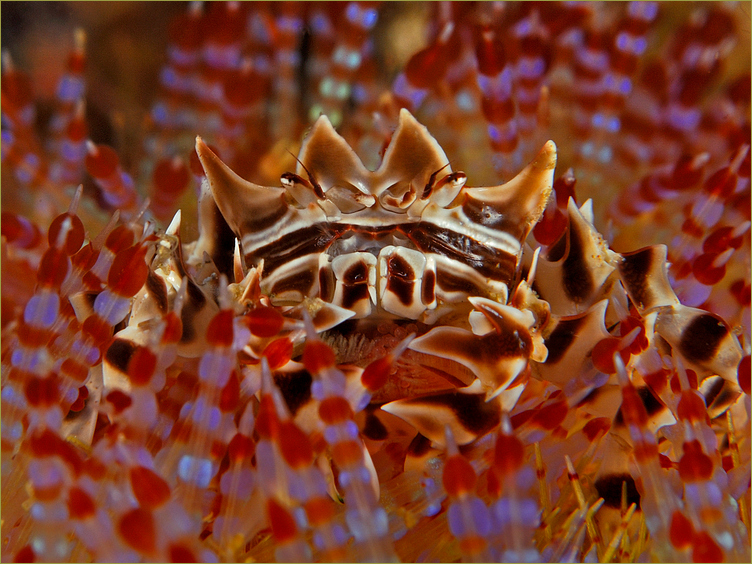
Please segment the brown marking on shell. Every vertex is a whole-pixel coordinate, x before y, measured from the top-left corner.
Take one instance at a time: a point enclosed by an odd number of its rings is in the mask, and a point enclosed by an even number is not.
[[[426,305],[431,305],[436,299],[436,275],[435,271],[427,269],[424,273],[421,291],[421,300]]]
[[[716,354],[722,342],[729,335],[729,329],[721,319],[711,314],[697,315],[684,327],[678,348],[682,355],[692,362],[701,363],[712,359]]]
[[[489,432],[499,424],[501,413],[499,401],[485,401],[485,394],[473,394],[460,391],[451,392],[393,401],[382,406],[383,410],[398,416],[411,424],[423,435],[438,445],[444,445],[445,426],[449,426],[458,445],[467,444]]]
[[[656,421],[660,419],[668,410],[666,406],[655,394],[648,386],[641,386],[636,388],[637,394],[645,408],[649,419],[648,425],[656,427],[661,425]],[[621,407],[615,416],[613,424],[616,428],[624,425],[624,420]]]
[[[270,290],[271,295],[284,295],[287,293],[292,293],[299,292],[302,298],[309,295],[316,282],[316,278],[315,273],[308,270],[301,270],[293,275],[280,279],[274,283]]]
[[[114,369],[124,374],[127,374],[127,368],[131,357],[139,346],[129,340],[116,337],[106,352],[104,361]]]
[[[273,232],[264,240],[264,244],[260,245],[253,249],[244,249],[246,253],[246,263],[250,265],[264,259],[264,270],[267,275],[271,274],[280,267],[307,255],[317,255],[326,251],[333,241],[346,230],[345,226],[330,223],[324,224],[318,222],[310,224],[306,224],[301,222],[302,226],[276,238],[278,234]]]
[[[693,368],[699,371],[698,376],[716,374],[729,381],[736,382],[738,365],[742,357],[742,350],[737,339],[723,320],[716,315],[703,310],[681,305],[672,307],[660,308],[655,323],[655,329],[685,360]]]
[[[69,300],[78,321],[82,322],[90,316],[95,314],[94,307],[94,303],[99,292],[91,292],[86,291],[80,292],[70,296]]]
[[[410,345],[411,349],[441,358],[452,360],[470,369],[482,383],[483,389],[490,399],[505,390],[527,365],[527,360],[533,348],[532,341],[527,329],[515,324],[513,328],[507,327],[500,333],[494,332],[481,336],[476,336],[471,332],[461,328],[444,326],[434,328],[424,335],[414,340]]]
[[[566,250],[563,256],[554,263],[543,257],[539,258],[534,287],[543,299],[549,302],[552,313],[563,316],[581,313],[596,301],[602,293],[604,285],[615,268],[611,263],[616,261],[616,254],[609,250],[602,238],[574,204],[574,200],[570,199],[568,207],[569,223],[565,236],[566,240]]]
[[[592,306],[587,312],[579,315],[559,318],[554,317],[544,331],[544,343],[548,351],[547,360],[543,363],[533,365],[533,369],[542,378],[561,386],[565,385],[573,375],[579,374],[585,363],[590,362],[589,357],[592,350],[596,343],[602,339],[610,336],[604,324],[606,309],[608,304],[607,300],[603,300]]]
[[[375,414],[373,409],[367,409],[365,412],[365,422],[362,427],[361,432],[367,438],[376,441],[385,440],[388,436],[388,431],[386,427]]]
[[[376,281],[376,275],[375,271],[377,260],[373,255],[367,252],[354,252],[335,257],[330,264],[333,273],[334,289],[331,301],[340,306],[355,312],[355,317],[359,318],[369,316],[372,310],[372,301],[375,301],[375,292],[374,285]]]
[[[667,247],[663,245],[655,245],[632,252],[622,254],[623,260],[619,262],[618,267],[622,282],[630,298],[640,313],[661,306],[674,306],[680,303],[669,283],[667,269]]]
[[[319,296],[323,301],[331,302],[334,296],[335,288],[335,278],[331,266],[326,257],[322,255],[325,261],[319,260]]]
[[[394,254],[387,259],[388,270],[387,289],[396,296],[403,305],[408,306],[412,305],[413,301],[413,292],[415,284],[416,275],[409,263],[401,256]]]
[[[160,313],[167,313],[169,305],[167,287],[163,278],[157,275],[154,271],[150,269],[146,281],[145,287],[148,293]]]
[[[293,372],[286,372],[276,371],[273,373],[274,383],[280,391],[285,402],[292,416],[296,416],[297,412],[311,401],[311,394],[310,389],[312,381],[312,376],[304,369]]]
[[[366,284],[356,284],[352,285],[342,285],[342,301],[341,306],[347,309],[352,309],[360,302],[369,300],[368,288]]]
[[[723,413],[734,404],[742,393],[741,389],[737,383],[723,378],[719,376],[712,376],[703,381],[698,388],[705,398],[705,402],[707,406],[708,415],[712,419]]]
[[[616,508],[621,508],[622,491],[623,485],[626,482],[627,503],[627,507],[634,502],[639,510],[640,504],[640,495],[636,487],[635,481],[630,474],[610,474],[601,476],[595,481],[594,485],[599,497],[603,498],[606,506]]]
[[[466,278],[456,275],[447,269],[439,268],[437,271],[437,282],[440,289],[446,293],[461,292],[468,295],[483,295],[482,288]]]
[[[517,255],[497,249],[481,242],[463,233],[452,230],[430,221],[422,221],[418,224],[406,226],[402,229],[419,250],[425,253],[435,253],[471,267],[485,277],[506,282],[510,281],[514,276],[517,260]]]

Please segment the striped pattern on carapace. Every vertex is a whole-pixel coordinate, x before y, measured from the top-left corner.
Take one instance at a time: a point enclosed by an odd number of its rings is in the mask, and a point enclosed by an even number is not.
[[[240,241],[247,268],[263,265],[262,291],[268,292],[275,304],[294,303],[313,296],[355,312],[355,319],[376,315],[419,320],[431,324],[443,314],[442,304],[464,302],[468,296],[490,297],[504,303],[517,274],[524,239],[541,215],[551,191],[556,155],[554,143],[547,142],[537,157],[516,177],[500,187],[465,188],[466,175],[453,172],[442,149],[423,127],[405,109],[378,170],[369,172],[343,138],[338,135],[324,115],[314,125],[301,150],[297,174],[287,173],[282,177],[283,188],[262,187],[238,178],[199,138],[196,147],[218,208]]]

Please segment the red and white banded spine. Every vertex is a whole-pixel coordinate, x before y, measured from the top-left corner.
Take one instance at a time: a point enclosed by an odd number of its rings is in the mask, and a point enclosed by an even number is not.
[[[160,454],[164,457],[158,464],[163,475],[172,477],[181,486],[187,500],[185,506],[201,513],[206,507],[201,492],[219,471],[219,464],[227,449],[227,445],[238,430],[232,416],[239,402],[240,383],[236,355],[237,351],[247,343],[250,333],[241,320],[236,321],[235,315],[227,288],[227,280],[222,276],[219,290],[220,310],[211,320],[206,328],[206,341],[211,348],[202,355],[198,365],[198,393],[195,399],[182,407],[178,422],[171,432],[172,444]]]
[[[167,50],[168,61],[162,69],[159,77],[161,95],[152,107],[150,115],[157,128],[165,132],[183,129],[195,124],[195,107],[193,99],[193,82],[198,69],[201,54],[203,15],[202,2],[190,2],[187,11],[174,19],[169,28],[169,42]],[[167,144],[166,139],[160,139],[160,143]],[[175,148],[167,146],[163,150],[170,150]]]
[[[390,364],[393,359],[377,360],[366,368],[361,377],[365,394],[348,394],[345,375],[337,367],[333,350],[316,336],[311,322],[307,317],[306,324],[307,338],[303,355],[303,363],[314,379],[311,389],[312,396],[320,402],[319,414],[324,424],[324,437],[333,461],[339,472],[339,484],[343,491],[345,500],[345,520],[354,538],[353,550],[357,560],[391,561],[396,557],[389,534],[388,515],[379,502],[377,482],[373,466],[353,417],[354,413],[365,407],[370,397],[369,390],[376,390],[385,383]]]
[[[482,95],[481,102],[482,112],[487,122],[487,128],[493,152],[494,167],[498,173],[505,176],[510,175],[524,164],[515,160],[520,160],[520,154],[517,150],[519,142],[517,115],[513,89],[514,64],[508,57],[499,34],[490,28],[485,28],[480,34],[476,48],[476,56],[478,64],[477,82]]]
[[[738,209],[733,203],[737,194],[749,193],[749,181],[740,170],[744,162],[749,162],[750,145],[744,145],[732,156],[727,165],[719,169],[705,180],[699,193],[684,205],[683,211],[685,219],[681,228],[682,234],[676,238],[670,248],[672,264],[670,273],[677,295],[686,305],[695,306],[703,304],[709,297],[713,288],[725,275],[728,262],[741,245],[737,245],[736,239],[745,235],[749,229],[749,219],[738,214],[748,214],[749,210]],[[720,238],[717,245],[711,238],[705,252],[703,240],[711,229],[722,223],[724,216],[728,223],[735,226],[728,234],[732,236],[725,242]]]
[[[360,67],[367,49],[369,31],[373,28],[378,20],[377,2],[358,2],[352,1],[346,4],[343,11],[337,19],[338,30],[331,56],[318,84],[317,95],[320,102],[312,105],[309,116],[313,120],[320,114],[327,115],[335,127],[342,122],[344,106],[351,94],[353,76]]]
[[[671,486],[660,463],[658,447],[654,434],[648,427],[648,415],[642,400],[629,378],[620,355],[614,354],[613,361],[616,368],[622,395],[621,411],[633,445],[633,456],[641,477],[643,489],[640,502],[648,530],[653,538],[660,543],[655,549],[662,559],[675,558],[681,559],[681,553],[669,542],[673,513],[681,510],[680,501],[672,491]]]
[[[497,434],[493,454],[493,463],[488,472],[489,492],[498,499],[489,506],[494,523],[494,547],[499,551],[495,558],[504,561],[531,562],[540,561],[542,557],[534,546],[533,541],[536,530],[540,523],[540,507],[530,494],[536,483],[535,473],[531,465],[525,463],[525,450],[522,441],[514,434],[508,416],[502,415],[501,426]]]
[[[51,137],[48,149],[62,157],[62,149],[61,142],[69,124],[76,114],[78,107],[85,103],[86,87],[85,75],[86,63],[86,32],[82,29],[76,29],[74,33],[74,45],[68,56],[66,73],[59,80],[56,92],[57,107],[50,123],[50,129]]]
[[[107,206],[118,209],[125,214],[134,211],[139,202],[138,197],[132,177],[122,169],[119,158],[114,150],[106,145],[98,145],[90,141],[86,141],[87,153],[85,160],[86,169],[102,192],[102,197]]]
[[[187,189],[191,181],[191,175],[188,167],[182,157],[176,156],[171,159],[169,158],[160,159],[154,168],[152,175],[151,209],[157,219],[165,221],[171,218],[179,207],[178,202]]]
[[[452,433],[447,426],[445,434],[447,453],[442,476],[443,485],[449,499],[447,518],[450,531],[459,542],[459,546],[465,562],[487,562],[493,560],[489,544],[489,538],[492,532],[492,519],[489,509],[476,493],[477,479],[476,471],[467,459],[460,454]]]

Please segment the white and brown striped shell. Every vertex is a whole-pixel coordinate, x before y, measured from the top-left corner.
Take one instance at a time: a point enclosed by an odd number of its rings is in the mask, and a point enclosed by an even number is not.
[[[453,172],[441,147],[405,109],[379,168],[370,172],[325,116],[319,117],[301,148],[297,173],[282,175],[283,188],[262,187],[237,177],[199,139],[197,149],[217,205],[232,231],[238,236],[247,268],[263,264],[262,290],[277,304],[295,303],[312,296],[351,310],[356,318],[382,316],[417,320],[432,324],[453,304],[467,304],[467,296],[483,296],[504,304],[516,276],[523,241],[540,216],[550,195],[556,156],[554,143],[547,143],[537,158],[512,182],[493,188],[467,188],[465,173]]]

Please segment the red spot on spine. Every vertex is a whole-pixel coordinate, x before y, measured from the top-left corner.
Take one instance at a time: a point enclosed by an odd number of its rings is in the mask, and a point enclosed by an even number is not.
[[[149,268],[145,261],[145,257],[147,250],[146,246],[136,245],[118,253],[115,257],[108,273],[107,283],[111,291],[122,297],[132,297],[139,291],[146,281],[148,276]]]
[[[227,383],[224,387],[221,392],[219,406],[220,410],[227,412],[234,412],[239,403],[240,393],[240,384],[237,372],[233,370],[229,378]]]
[[[750,355],[745,355],[742,359],[739,364],[738,369],[738,382],[741,388],[745,394],[750,395],[751,381]]]
[[[278,543],[284,543],[293,540],[297,535],[297,528],[291,514],[273,498],[267,500],[267,511],[271,525],[273,534]]]
[[[124,250],[133,245],[134,241],[134,232],[126,225],[119,225],[109,234],[105,242],[105,247],[110,250],[114,255]]]
[[[675,510],[672,515],[669,533],[669,538],[672,545],[676,548],[680,550],[687,548],[691,545],[694,531],[691,521],[678,510]]]
[[[59,288],[65,279],[70,268],[70,263],[68,257],[60,250],[51,246],[43,255],[38,268],[37,275],[38,282],[41,286],[53,288]]]
[[[261,398],[258,412],[255,423],[255,429],[261,439],[273,439],[278,433],[279,422],[274,405],[273,397],[264,394]]]
[[[130,469],[129,473],[131,485],[134,495],[142,507],[148,509],[154,509],[162,505],[168,501],[170,497],[170,486],[160,476],[153,471],[143,466],[137,466]]]
[[[725,560],[723,551],[709,534],[703,530],[694,535],[692,555],[693,562],[699,563],[704,562],[724,562]]]
[[[600,371],[606,374],[615,374],[617,371],[613,359],[613,355],[618,352],[626,365],[631,355],[629,349],[621,350],[621,339],[614,337],[609,337],[601,340],[594,347],[592,353],[592,358],[594,366]]]
[[[683,390],[681,396],[677,409],[677,414],[680,420],[697,421],[706,421],[709,425],[710,422],[703,396],[698,392],[694,390]]]
[[[116,413],[120,413],[127,408],[132,404],[132,399],[125,393],[119,390],[115,390],[106,395],[106,401],[112,403]]]
[[[230,442],[228,446],[228,454],[230,461],[239,463],[250,459],[253,455],[255,451],[255,444],[252,439],[240,433],[237,433]]]
[[[361,382],[366,389],[372,393],[377,391],[383,387],[387,382],[392,369],[392,363],[389,357],[385,356],[370,363],[365,369],[361,376]]]
[[[180,341],[183,331],[183,326],[182,321],[178,315],[174,312],[169,312],[164,318],[165,326],[161,340],[163,344],[177,343]]]
[[[81,220],[78,216],[69,213],[65,213],[56,217],[53,221],[48,231],[48,242],[51,247],[57,246],[59,236],[66,220],[69,220],[68,227],[61,250],[70,256],[76,253],[81,247],[85,238],[85,229]]]
[[[233,326],[234,312],[230,309],[219,311],[210,322],[207,331],[207,342],[212,345],[219,347],[230,347],[234,339],[234,331]]]
[[[305,432],[304,432],[291,421],[284,421],[279,423],[279,436],[282,440],[279,441],[279,447],[282,455],[289,466],[294,469],[306,467],[313,462],[313,452],[310,440]]]
[[[96,513],[96,507],[94,502],[90,495],[82,489],[77,487],[73,487],[69,490],[68,501],[68,509],[71,518],[81,520],[93,517]]]
[[[137,508],[128,512],[122,516],[119,522],[118,529],[124,541],[132,548],[142,553],[150,554],[154,552],[156,543],[156,535],[153,516],[149,510],[142,508]]]
[[[28,348],[35,348],[42,347],[48,344],[51,339],[55,336],[54,332],[45,328],[38,328],[28,324],[22,320],[19,320],[17,335],[21,344]]]
[[[75,413],[81,411],[85,406],[86,399],[88,398],[89,394],[88,388],[85,386],[81,386],[78,390],[78,397],[70,407],[70,411]]]
[[[8,242],[25,249],[29,249],[35,247],[41,242],[42,234],[38,227],[22,216],[7,212],[2,212],[0,224],[0,233],[5,237]]]
[[[34,552],[30,545],[27,544],[16,552],[13,558],[13,562],[18,563],[31,563],[36,562],[36,557]]]
[[[333,425],[347,420],[351,418],[353,414],[351,407],[347,400],[339,396],[334,396],[324,399],[319,406],[319,415],[323,423],[327,425]]]
[[[670,469],[674,467],[674,463],[666,455],[660,454],[659,455],[659,463],[661,467],[662,468],[666,469]]]
[[[292,343],[288,337],[284,337],[272,341],[263,351],[262,356],[266,357],[269,364],[270,369],[273,370],[280,368],[290,361],[292,353]]]
[[[436,43],[413,55],[406,65],[404,71],[405,76],[414,88],[425,89],[438,82],[443,78],[446,72],[448,65],[447,53],[440,43]]]
[[[187,166],[181,161],[176,162],[172,159],[165,158],[159,161],[155,167],[152,177],[155,188],[155,195],[168,195],[171,197],[176,197],[182,193],[188,186],[190,179],[190,175]]]
[[[448,457],[445,463],[442,479],[445,490],[449,496],[455,498],[464,494],[473,492],[477,482],[477,477],[474,470],[468,460],[459,454]]]
[[[328,497],[315,497],[304,504],[306,515],[311,526],[315,528],[329,522],[334,516],[335,510],[335,506],[332,500]]]
[[[599,435],[604,434],[610,429],[611,425],[610,419],[606,417],[598,417],[591,420],[583,427],[583,431],[589,442],[593,442]]]
[[[322,341],[317,339],[311,340],[306,343],[303,354],[303,364],[310,373],[315,375],[321,373],[322,371],[336,366],[336,358],[334,352],[331,347],[326,344]]]
[[[742,307],[749,306],[752,299],[752,287],[746,283],[744,279],[739,279],[732,283],[729,289],[731,293],[737,301]]]
[[[507,475],[517,471],[522,465],[524,461],[524,446],[517,436],[499,433],[497,437],[494,453],[494,469],[502,475]]]
[[[113,327],[100,317],[95,314],[87,318],[82,325],[82,331],[89,336],[97,347],[104,350],[109,347],[109,344],[113,334]]]
[[[248,313],[246,317],[251,333],[256,336],[263,338],[273,337],[281,330],[284,320],[283,316],[274,308],[265,306],[260,306]]]
[[[194,563],[199,561],[191,549],[182,544],[172,544],[169,548],[170,561],[176,563]]]
[[[54,374],[44,378],[40,378],[34,377],[29,379],[24,387],[24,391],[27,401],[31,406],[38,407],[52,406],[58,404],[61,398],[58,383],[58,377]]]
[[[630,315],[620,322],[620,336],[625,336],[636,328],[641,329],[631,344],[626,349],[632,354],[636,354],[648,348],[648,340],[645,333],[643,321],[637,317]],[[628,358],[624,359],[624,354],[622,354],[622,358],[625,363],[627,362]]]
[[[716,260],[718,254],[710,253],[704,253],[695,259],[692,265],[693,274],[700,283],[707,286],[711,286],[716,284],[725,277],[726,269],[726,265],[724,264],[715,268],[712,263]]]
[[[550,211],[547,207],[541,219],[534,227],[533,232],[535,239],[542,245],[550,245],[556,241],[564,232],[567,226],[567,218],[557,207]]]
[[[149,383],[155,371],[157,362],[157,357],[148,349],[144,347],[138,347],[132,355],[128,363],[127,372],[131,383],[137,386],[144,386]]]
[[[634,424],[640,427],[646,427],[648,420],[648,415],[644,405],[638,394],[632,385],[628,384],[622,388],[622,395],[623,399],[621,409],[624,419],[627,424]]]
[[[738,249],[743,245],[743,234],[733,238],[730,237],[734,228],[730,226],[725,226],[716,229],[703,241],[703,252],[708,253],[719,254],[730,248]]]
[[[29,437],[26,443],[32,455],[40,458],[52,456],[59,456],[62,460],[68,464],[76,475],[80,474],[83,467],[83,462],[78,450],[71,444],[67,442],[54,432],[46,428],[35,433]]]
[[[683,446],[684,453],[678,464],[679,473],[682,479],[686,483],[707,480],[711,478],[713,471],[713,462],[711,458],[702,451],[702,448],[698,440],[685,442]]]
[[[709,177],[704,184],[703,189],[709,194],[723,198],[729,197],[733,192],[736,186],[737,176],[730,171],[728,167],[724,167]]]
[[[96,145],[94,151],[88,151],[85,160],[86,168],[90,175],[96,178],[104,179],[109,177],[115,172],[119,165],[119,159],[116,153],[111,147],[104,145]]]
[[[531,420],[531,422],[546,430],[550,430],[554,429],[564,421],[568,412],[568,407],[565,401],[559,401],[540,408],[535,412]]]

